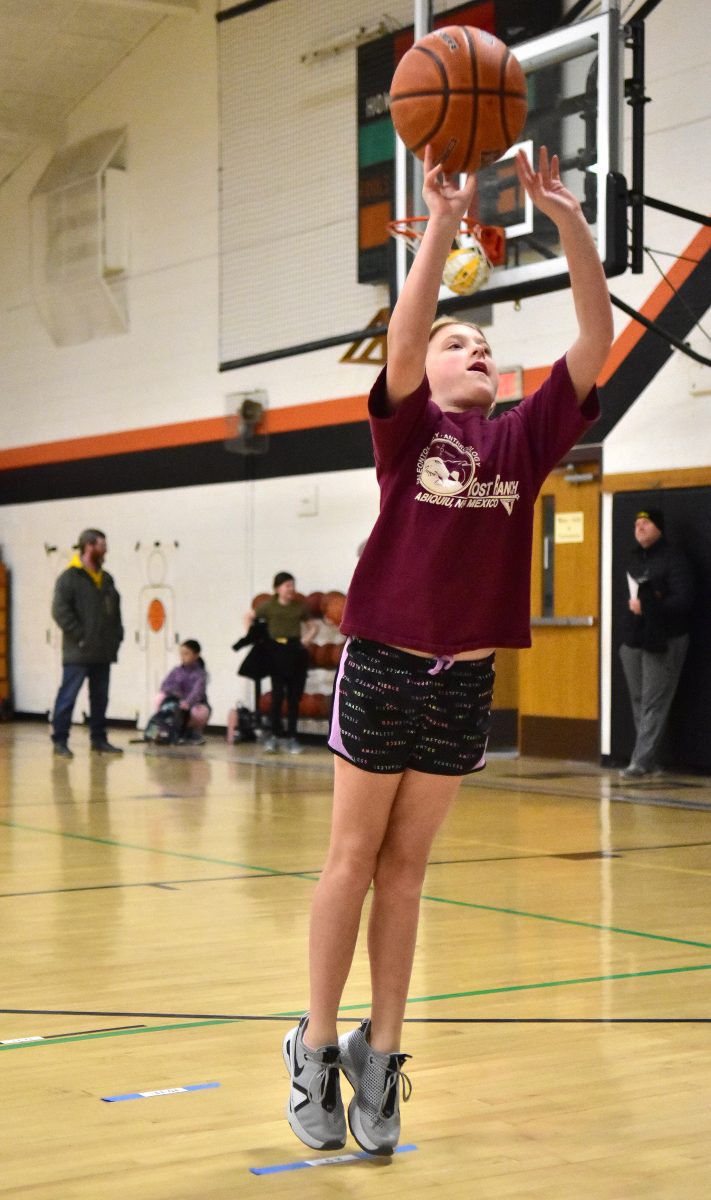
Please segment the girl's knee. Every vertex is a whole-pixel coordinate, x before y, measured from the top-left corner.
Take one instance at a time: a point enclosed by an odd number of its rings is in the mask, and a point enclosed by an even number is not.
[[[373,881],[376,865],[375,856],[368,852],[356,849],[345,849],[341,848],[338,854],[330,856],[322,873],[322,878],[327,877],[340,886],[354,892],[362,892],[364,896]]]
[[[425,875],[427,861],[407,853],[384,850],[379,856],[374,877],[374,885],[376,889],[380,888],[410,896],[421,893]]]

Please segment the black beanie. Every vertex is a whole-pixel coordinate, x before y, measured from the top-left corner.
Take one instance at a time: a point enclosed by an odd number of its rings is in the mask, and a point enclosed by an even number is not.
[[[283,571],[276,574],[273,581],[273,589],[277,589],[283,584],[290,581],[294,582],[294,576],[288,572]]]
[[[660,532],[664,533],[664,514],[662,510],[657,508],[649,508],[638,511],[635,519],[642,518],[646,518],[654,524]]]

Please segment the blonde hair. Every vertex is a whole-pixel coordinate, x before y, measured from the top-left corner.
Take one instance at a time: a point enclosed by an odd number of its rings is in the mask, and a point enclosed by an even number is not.
[[[461,325],[466,326],[475,330],[488,341],[482,329],[475,323],[454,318],[447,315],[443,315],[435,319],[430,329],[429,340],[441,329],[449,325]]]

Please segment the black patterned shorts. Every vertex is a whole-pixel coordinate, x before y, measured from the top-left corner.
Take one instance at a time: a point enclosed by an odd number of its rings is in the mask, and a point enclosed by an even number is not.
[[[329,744],[331,751],[367,772],[400,774],[407,768],[427,773],[460,777],[484,768],[494,680],[494,656],[478,660],[455,661],[420,657],[383,644],[354,637],[346,643],[335,685]]]

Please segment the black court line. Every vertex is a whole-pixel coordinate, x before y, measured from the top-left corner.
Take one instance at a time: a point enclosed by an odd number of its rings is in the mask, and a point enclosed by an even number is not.
[[[654,795],[635,785],[618,785],[618,790],[610,792],[609,798],[611,802],[633,803],[642,805],[677,808],[684,810],[711,812],[711,802],[697,801],[690,799],[678,799],[661,795]],[[602,797],[585,792],[573,790],[569,788],[564,791],[551,790],[544,787],[535,787],[531,781],[522,780],[520,788],[510,783],[499,784],[488,781],[470,788],[468,798],[471,799],[475,790],[515,794],[521,791],[527,791],[533,795],[539,795],[556,801],[565,800],[581,800],[599,804]],[[663,781],[656,781],[656,791],[663,792]],[[692,784],[679,786],[702,787],[709,786]]]
[[[239,874],[203,877],[196,877],[156,881],[86,885],[60,888],[0,893],[0,898],[16,898],[45,895],[127,889],[144,887],[169,890],[176,890],[180,885],[243,880],[255,881],[277,878],[301,877],[308,874],[315,875],[320,874],[323,867],[291,871],[275,871],[258,874]],[[529,854],[525,853],[501,856],[487,856],[456,859],[430,860],[428,867],[443,865],[466,865],[508,862],[524,862],[556,859],[560,860],[610,858],[623,858],[625,854],[647,852],[668,849],[705,847],[711,845],[711,840],[651,845],[612,847],[609,851],[605,850]]]
[[[610,795],[610,801],[633,804],[640,804],[659,807],[669,807],[683,810],[711,812],[711,803],[686,799],[678,800],[672,797],[632,794],[632,788]]]
[[[687,848],[701,847],[711,845],[711,841],[695,841],[693,842],[672,843],[644,846],[620,847],[616,849],[621,853],[634,852],[652,851],[664,849]]]
[[[611,847],[603,852],[598,849],[592,851],[529,853],[524,853],[501,856],[488,856],[456,859],[430,860],[427,866],[444,865],[455,865],[481,863],[567,858],[574,854],[600,854],[622,856],[627,853],[653,851],[665,849],[702,847],[711,845],[711,840],[649,845]]]
[[[711,1023],[711,1017],[664,1017],[530,1017],[404,1017],[404,1024],[600,1024],[700,1024]],[[165,1019],[210,1020],[245,1022],[293,1023],[294,1015],[229,1014],[211,1013],[115,1013],[72,1010],[20,1009],[0,1009],[0,1014],[29,1015],[70,1015],[139,1016]],[[44,1040],[100,1032],[105,1030],[82,1030],[72,1034],[61,1034],[47,1035]],[[352,1024],[360,1019],[352,1014],[336,1018],[341,1023]],[[111,1031],[135,1028],[150,1028],[143,1025],[112,1027]]]
[[[405,1023],[436,1024],[628,1024],[698,1024],[711,1023],[711,1017],[588,1017],[572,1018],[545,1017],[531,1018],[502,1017],[480,1018],[459,1017],[455,1018],[405,1018]]]
[[[499,778],[525,782],[545,780],[560,780],[569,779],[575,781],[582,779],[600,779],[606,777],[594,772],[541,772],[528,775],[520,775],[516,773],[502,774]],[[623,786],[628,787],[669,787],[675,789],[699,789],[709,786],[703,782],[696,782],[677,780],[673,777],[664,777],[657,776],[656,778],[640,779],[636,782],[632,781]]]
[[[306,874],[318,874],[323,869],[319,867],[309,871],[265,871],[261,874],[239,874],[210,877],[196,877],[184,879],[127,883],[115,883],[100,885],[87,885],[50,889],[4,893],[0,893],[0,898],[11,898],[81,892],[91,892],[99,890],[115,890],[148,887],[170,890],[177,890],[178,885],[184,884],[241,880],[257,880],[290,877],[300,877]]]
[[[524,782],[532,780],[536,781],[540,780],[571,779],[573,780],[584,779],[602,778],[597,772],[550,771],[548,772],[540,772],[527,775],[519,774],[515,772],[503,773],[498,778],[510,779],[516,781],[520,780]]]

